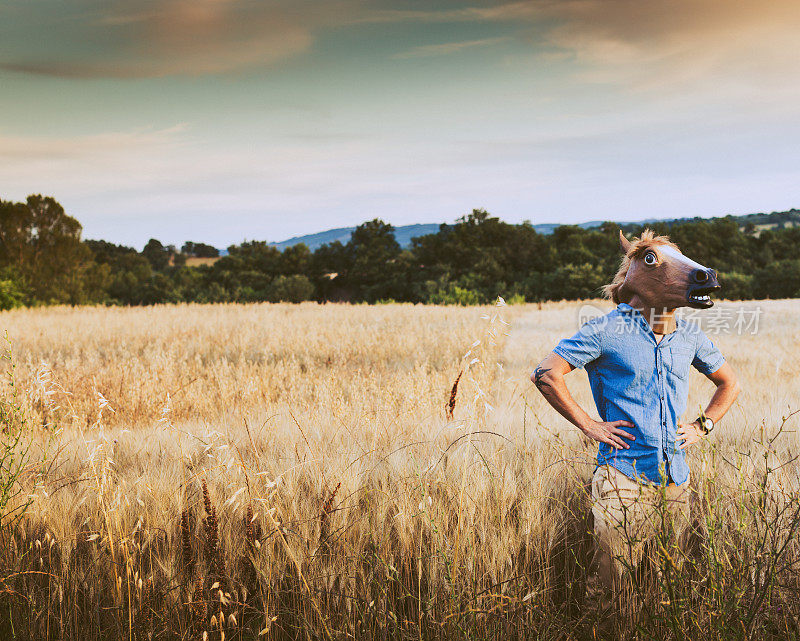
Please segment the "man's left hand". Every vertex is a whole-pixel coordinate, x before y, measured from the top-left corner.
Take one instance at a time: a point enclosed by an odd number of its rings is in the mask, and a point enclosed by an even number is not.
[[[687,446],[697,444],[706,434],[703,429],[697,421],[688,424],[680,423],[676,432],[679,439],[683,441],[679,446],[680,449],[685,449]]]

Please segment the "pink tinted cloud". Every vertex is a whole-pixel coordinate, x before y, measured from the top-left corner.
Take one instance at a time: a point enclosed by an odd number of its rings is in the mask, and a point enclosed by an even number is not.
[[[422,22],[426,23],[479,22],[506,23],[513,26],[513,33],[546,61],[556,57],[559,62],[572,62],[582,66],[576,80],[618,83],[635,87],[657,86],[660,82],[675,84],[696,82],[737,81],[738,77],[757,83],[775,84],[790,77],[797,78],[800,68],[800,49],[794,44],[800,19],[800,2],[794,0],[624,0],[524,0],[504,3],[486,2],[443,10],[395,9],[365,12],[357,18],[363,22]]]
[[[306,51],[313,45],[315,31],[334,20],[348,0],[306,0],[267,2],[239,0],[129,0],[121,3],[103,4],[90,13],[82,30],[86,45],[80,53],[71,53],[73,42],[63,37],[63,55],[41,58],[38,53],[0,61],[0,68],[18,72],[72,78],[90,78],[97,77],[126,78],[213,74],[270,66]],[[60,42],[59,25],[45,23],[38,28],[52,42]]]
[[[125,78],[215,74],[272,66],[311,49],[319,32],[335,27],[374,23],[507,23],[511,33],[542,57],[565,51],[577,62],[588,66],[582,79],[628,83],[643,82],[660,73],[675,78],[707,78],[719,72],[787,73],[792,76],[800,62],[794,34],[800,21],[800,4],[795,0],[527,0],[496,2],[485,0],[450,4],[444,9],[406,9],[399,3],[387,9],[367,0],[124,0],[113,2],[86,0],[92,9],[76,13],[74,20],[85,19],[83,53],[71,52],[71,42],[57,21],[36,23],[36,35],[58,44],[63,36],[63,55],[44,56],[38,52],[0,60],[0,68],[19,72],[77,78],[106,77]],[[456,53],[496,38],[495,30],[485,38],[469,38],[462,47],[434,42],[422,45],[408,56]]]

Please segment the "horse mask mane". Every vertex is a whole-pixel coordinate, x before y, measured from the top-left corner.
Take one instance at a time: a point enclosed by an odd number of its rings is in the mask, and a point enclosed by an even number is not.
[[[673,309],[684,306],[700,309],[705,309],[714,306],[709,294],[720,289],[716,272],[684,256],[676,245],[666,236],[656,236],[652,230],[645,229],[639,238],[628,241],[620,229],[620,243],[623,255],[620,267],[612,282],[603,287],[603,294],[615,303],[629,303],[636,297],[646,306],[661,309]]]

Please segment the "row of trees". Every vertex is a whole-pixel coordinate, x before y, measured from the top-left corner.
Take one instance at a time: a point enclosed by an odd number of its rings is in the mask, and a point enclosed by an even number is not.
[[[471,304],[489,302],[499,295],[514,300],[535,301],[594,297],[615,271],[619,262],[617,224],[609,222],[589,231],[576,226],[560,226],[550,235],[539,234],[530,223],[508,224],[479,209],[434,233],[416,238],[406,250],[397,243],[392,226],[376,219],[358,226],[348,243],[333,242],[312,252],[302,243],[280,251],[266,242],[255,241],[229,247],[225,256],[207,244],[187,242],[180,250],[151,239],[142,251],[104,241],[81,240],[81,225],[52,198],[35,195],[20,203],[0,201],[0,308],[41,304],[109,304],[142,305],[173,302],[331,301],[376,302],[392,300],[417,302]],[[732,217],[651,224],[656,231],[670,234],[687,255],[717,270],[729,298],[771,298],[800,297],[800,226],[758,231],[752,226],[743,227]],[[625,224],[625,232],[638,233],[642,227]]]

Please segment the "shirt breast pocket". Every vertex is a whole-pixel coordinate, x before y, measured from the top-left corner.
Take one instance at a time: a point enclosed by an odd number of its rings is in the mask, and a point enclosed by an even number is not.
[[[673,374],[682,379],[684,379],[688,376],[690,367],[694,357],[694,351],[687,347],[670,347],[668,356],[665,360],[668,368]]]

